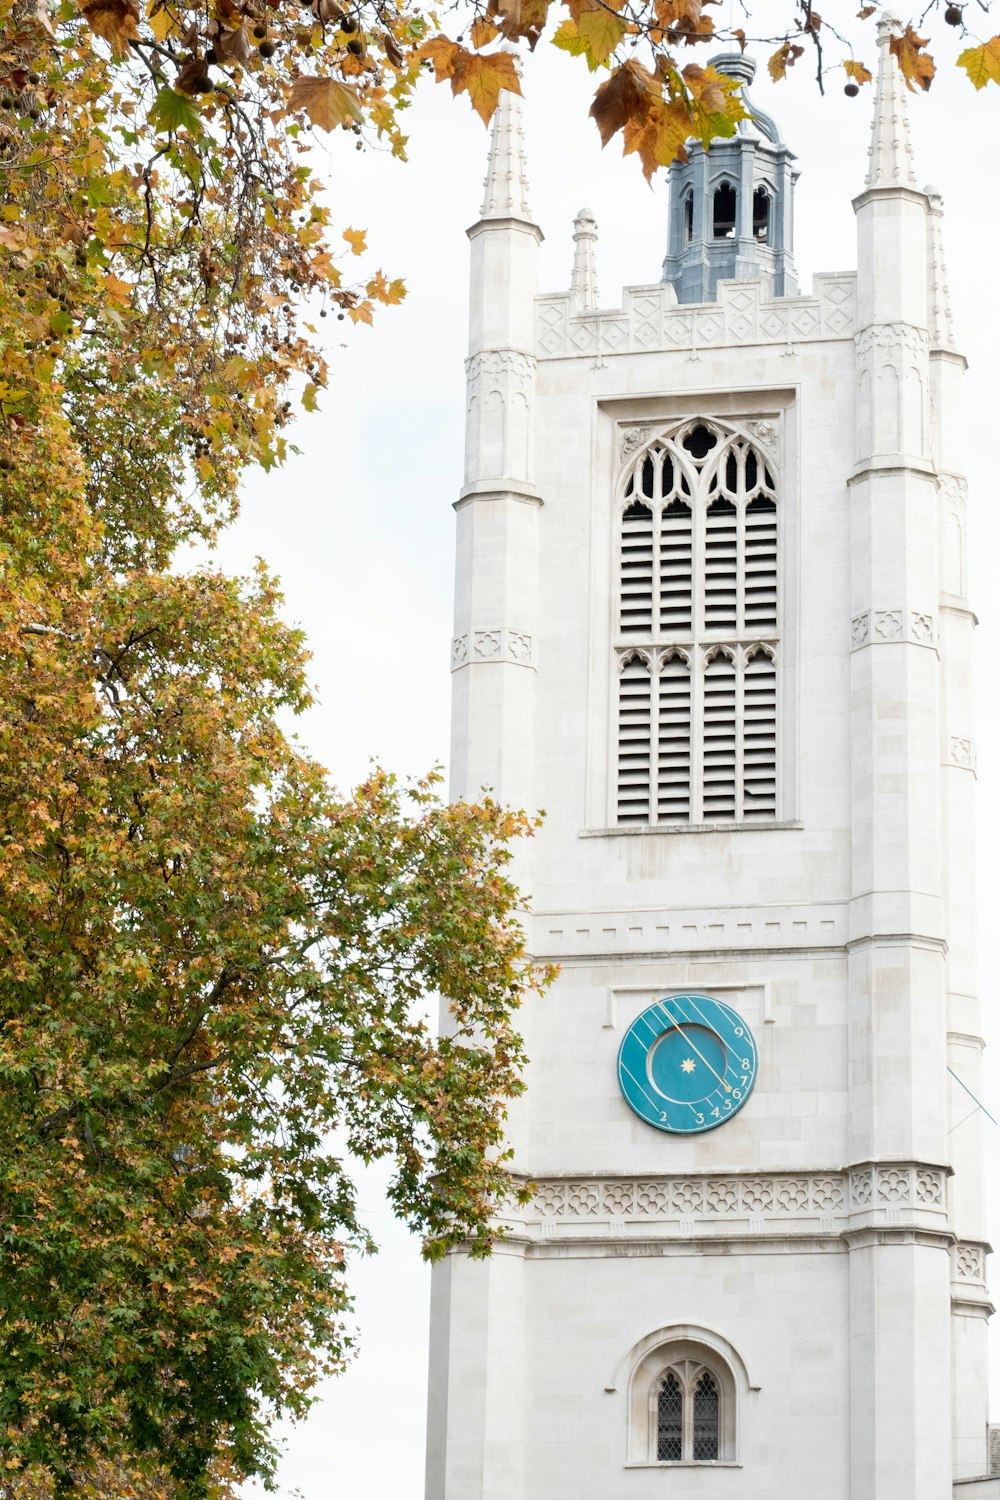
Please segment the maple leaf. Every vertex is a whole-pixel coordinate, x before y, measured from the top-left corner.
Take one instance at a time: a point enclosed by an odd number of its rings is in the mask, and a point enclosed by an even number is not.
[[[967,49],[960,54],[956,63],[964,69],[976,89],[980,90],[990,81],[1000,84],[1000,36],[996,36],[981,46]]]
[[[451,77],[454,73],[456,60],[462,51],[461,46],[440,33],[423,42],[415,54],[420,60],[430,60],[434,68],[436,80],[440,82]]]
[[[253,48],[249,27],[241,23],[232,28],[221,28],[215,38],[213,44],[219,58],[225,62],[247,63],[253,52]]]
[[[509,40],[527,39],[530,50],[534,50],[547,22],[550,0],[489,0],[487,16],[496,20],[499,33]],[[595,5],[600,0],[594,0]]]
[[[686,143],[691,133],[689,117],[682,104],[661,100],[654,101],[644,119],[629,120],[623,128],[623,154],[638,153],[646,181],[650,182],[655,171],[660,167],[669,165],[672,160],[687,160]]]
[[[643,123],[656,100],[662,97],[662,90],[655,76],[633,59],[613,70],[609,79],[597,89],[589,112],[597,125],[603,145],[607,144],[617,131],[622,130],[628,122]]]
[[[600,7],[601,0],[563,0],[563,3],[569,11],[571,19],[576,23],[583,15],[596,10]]]
[[[351,228],[346,228],[343,232],[343,238],[349,245],[353,254],[360,255],[367,249],[366,238],[366,232],[355,230]]]
[[[79,0],[79,8],[91,29],[99,36],[110,44],[116,53],[121,55],[126,52],[129,39],[137,35],[140,16],[138,0]]]
[[[800,45],[785,41],[768,59],[768,71],[772,79],[776,82],[785,78],[788,67],[792,66],[798,57],[803,56],[804,48]]]
[[[470,39],[474,47],[478,50],[488,45],[497,38],[500,33],[491,20],[484,16],[479,16],[473,23],[470,29]]]
[[[846,59],[843,65],[848,77],[861,85],[872,81],[873,75],[863,64],[853,59]]]
[[[311,76],[301,76],[293,83],[288,107],[294,112],[304,111],[314,126],[330,131],[343,124],[353,124],[363,118],[356,92],[348,85],[331,78],[322,78]]]
[[[517,94],[522,93],[513,55],[508,52],[489,54],[470,53],[459,46],[452,60],[450,76],[453,94],[466,92],[475,111],[488,124],[496,108],[500,92],[504,90]]]
[[[168,86],[164,86],[158,92],[150,113],[150,119],[165,130],[172,133],[182,127],[196,133],[201,130],[201,120],[198,112],[188,98]]]
[[[626,34],[628,23],[620,16],[602,6],[594,11],[583,13],[576,24],[579,35],[585,45],[588,64],[592,72],[606,63]]]
[[[890,35],[890,49],[895,56],[908,89],[916,93],[917,86],[925,91],[929,88],[936,71],[934,62],[931,56],[922,50],[928,43],[929,38],[919,38],[912,26],[908,24],[901,36]]]

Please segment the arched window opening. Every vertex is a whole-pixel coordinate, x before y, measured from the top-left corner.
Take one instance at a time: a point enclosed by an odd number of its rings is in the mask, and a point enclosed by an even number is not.
[[[692,1458],[696,1461],[716,1461],[719,1457],[719,1424],[720,1406],[718,1385],[712,1374],[706,1370],[698,1378],[694,1387],[692,1403]]]
[[[684,232],[684,242],[687,246],[692,242],[694,230],[693,221],[693,193],[688,191],[683,200],[682,208]]]
[[[772,820],[778,816],[777,763],[778,496],[771,469],[749,439],[711,422],[688,423],[633,457],[619,516],[617,672],[619,761],[617,802],[610,814],[620,823],[667,825]]]
[[[770,226],[771,200],[766,188],[760,186],[755,189],[752,202],[753,206],[753,235],[755,240],[770,243]]]
[[[715,191],[713,203],[713,237],[718,240],[735,237],[737,206],[737,196],[735,186],[724,181]]]
[[[629,1383],[627,1455],[631,1464],[710,1464],[737,1461],[737,1403],[740,1390],[747,1390],[746,1369],[724,1340],[705,1329],[708,1339],[700,1337],[700,1329],[681,1329],[664,1340],[651,1336],[640,1345]]]
[[[673,1372],[669,1372],[660,1387],[657,1399],[657,1458],[661,1461],[681,1461],[683,1449],[683,1392],[679,1381]]]

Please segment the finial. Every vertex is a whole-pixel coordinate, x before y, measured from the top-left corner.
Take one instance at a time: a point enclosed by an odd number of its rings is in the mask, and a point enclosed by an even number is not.
[[[916,187],[909,136],[904,79],[891,49],[891,38],[902,35],[903,27],[896,17],[887,12],[880,17],[877,29],[879,56],[874,114],[866,188]]]
[[[943,201],[940,192],[929,184],[924,190],[929,200],[928,229],[929,233],[928,262],[928,317],[931,348],[954,349],[952,315],[943,246]]]
[[[596,263],[597,222],[589,209],[581,208],[574,221],[574,256],[571,285],[571,295],[575,311],[580,312],[597,310],[598,298]]]
[[[481,215],[482,219],[515,218],[534,223],[528,204],[528,190],[519,97],[504,89],[500,94],[493,118],[489,157]]]

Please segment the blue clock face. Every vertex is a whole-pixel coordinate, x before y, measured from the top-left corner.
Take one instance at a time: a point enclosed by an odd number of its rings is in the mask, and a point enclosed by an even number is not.
[[[745,1103],[753,1087],[758,1067],[757,1048],[749,1028],[736,1011],[718,1000],[699,994],[682,994],[658,1000],[635,1019],[625,1035],[618,1056],[619,1085],[628,1104],[646,1123],[669,1133],[688,1134],[711,1130],[733,1116]]]

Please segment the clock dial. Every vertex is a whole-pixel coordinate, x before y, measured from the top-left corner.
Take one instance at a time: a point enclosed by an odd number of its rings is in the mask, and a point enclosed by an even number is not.
[[[688,1134],[712,1129],[734,1115],[745,1103],[754,1084],[758,1062],[756,1045],[749,1029],[736,1010],[707,995],[683,994],[662,998],[646,1009],[629,1027],[618,1054],[619,1085],[628,1104],[645,1122],[669,1133]]]

